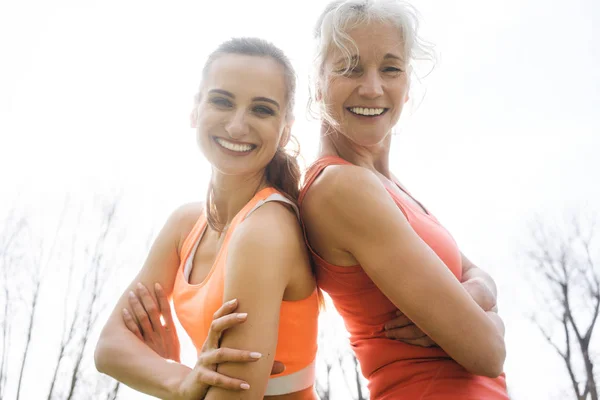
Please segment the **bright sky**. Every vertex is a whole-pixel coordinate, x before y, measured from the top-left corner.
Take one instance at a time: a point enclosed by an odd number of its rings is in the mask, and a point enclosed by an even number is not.
[[[499,284],[501,314],[507,323],[507,379],[514,399],[552,399],[569,385],[563,365],[528,320],[531,303],[518,297],[530,290],[516,256],[529,220],[537,213],[556,213],[568,206],[583,204],[593,208],[600,198],[600,161],[595,157],[600,147],[600,28],[600,2],[593,0],[506,0],[502,2],[417,0],[413,4],[421,11],[424,37],[434,43],[441,58],[435,70],[417,87],[427,90],[423,102],[404,118],[393,148],[393,171],[452,231],[466,255],[493,275]],[[261,36],[281,46],[295,63],[299,78],[295,133],[300,139],[308,162],[315,156],[318,133],[317,123],[304,118],[311,53],[311,28],[325,1],[174,1],[77,1],[8,0],[0,3],[0,176],[0,209],[14,203],[18,192],[21,199],[58,196],[68,191],[100,193],[117,188],[150,212],[159,225],[178,204],[203,198],[209,171],[196,146],[187,118],[205,57],[218,43],[232,36]],[[131,277],[140,266],[132,266]]]

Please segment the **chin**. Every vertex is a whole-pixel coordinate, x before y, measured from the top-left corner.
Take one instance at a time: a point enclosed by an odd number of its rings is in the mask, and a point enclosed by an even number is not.
[[[375,133],[370,132],[368,133],[357,133],[348,137],[351,141],[358,145],[366,147],[376,146],[382,143],[387,137],[390,133],[379,133],[381,134]]]

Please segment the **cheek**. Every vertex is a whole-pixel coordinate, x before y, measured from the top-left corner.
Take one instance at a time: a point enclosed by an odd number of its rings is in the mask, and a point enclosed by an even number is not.
[[[328,91],[328,102],[334,109],[338,109],[342,107],[345,100],[347,91],[346,85],[342,84],[344,83],[339,81],[334,82],[329,86]]]
[[[263,144],[268,147],[272,147],[276,150],[279,145],[283,132],[283,124],[279,121],[271,119],[271,121],[265,121],[255,127],[260,132],[262,132],[262,138]]]
[[[197,119],[197,123],[195,131],[197,145],[198,145],[204,154],[211,143],[211,136],[215,134],[217,130],[214,128],[218,126],[218,122],[215,118],[203,113],[201,113],[199,118]]]
[[[197,120],[197,125],[196,129],[199,135],[203,135],[209,134],[219,126],[223,124],[223,119],[213,113],[209,112],[200,112],[199,116]]]

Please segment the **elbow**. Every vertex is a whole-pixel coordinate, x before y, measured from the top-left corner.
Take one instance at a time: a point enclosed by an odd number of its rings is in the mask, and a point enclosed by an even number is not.
[[[98,372],[102,373],[106,373],[108,365],[108,361],[110,357],[107,355],[108,351],[106,343],[105,344],[106,340],[101,337],[98,342],[95,349],[94,354],[94,360],[95,366]]]
[[[487,361],[485,365],[483,365],[476,371],[472,371],[474,374],[491,378],[497,378],[503,373],[504,369],[503,370],[504,361],[497,360],[493,362]]]
[[[122,358],[123,354],[118,354],[120,353],[118,344],[123,342],[113,335],[107,335],[105,331],[100,337],[96,345],[94,352],[94,363],[98,372],[112,376],[114,371],[115,363]]]
[[[470,373],[491,378],[498,378],[504,371],[504,364],[506,356],[506,350],[504,340],[499,336],[494,345],[489,347],[488,350],[480,353],[481,357],[476,360],[471,368],[468,368]]]

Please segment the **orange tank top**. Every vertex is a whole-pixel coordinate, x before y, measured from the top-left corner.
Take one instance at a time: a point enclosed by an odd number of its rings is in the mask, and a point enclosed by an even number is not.
[[[321,258],[307,243],[316,265],[317,285],[331,297],[335,307],[342,317],[350,336],[351,345],[360,363],[363,375],[367,378],[371,399],[384,400],[392,399],[425,400],[434,399],[455,400],[508,399],[504,375],[495,379],[471,374],[452,359],[439,347],[426,348],[411,345],[385,337],[384,324],[394,318],[397,309],[369,278],[360,265],[352,266],[336,266]],[[462,274],[461,254],[454,240],[435,218],[388,189],[389,193],[414,230],[434,251],[459,280]],[[339,157],[327,156],[318,160],[309,167],[299,199],[300,210],[305,195],[316,178],[328,165],[353,165]]]
[[[226,277],[226,263],[229,240],[238,225],[252,212],[267,201],[278,201],[287,203],[296,208],[294,204],[273,188],[265,188],[257,193],[237,214],[230,225],[221,247],[218,252],[213,265],[204,281],[198,284],[189,284],[189,277],[195,253],[207,224],[206,216],[204,211],[184,242],[181,250],[179,267],[173,289],[173,303],[178,319],[199,352],[207,336],[214,314],[223,304],[224,285]],[[278,340],[274,359],[280,361],[285,365],[285,372],[270,377],[265,395],[278,395],[296,392],[313,386],[315,378],[315,361],[317,349],[317,322],[319,310],[317,293],[316,289],[309,297],[296,301],[283,301],[281,305],[278,332]]]

